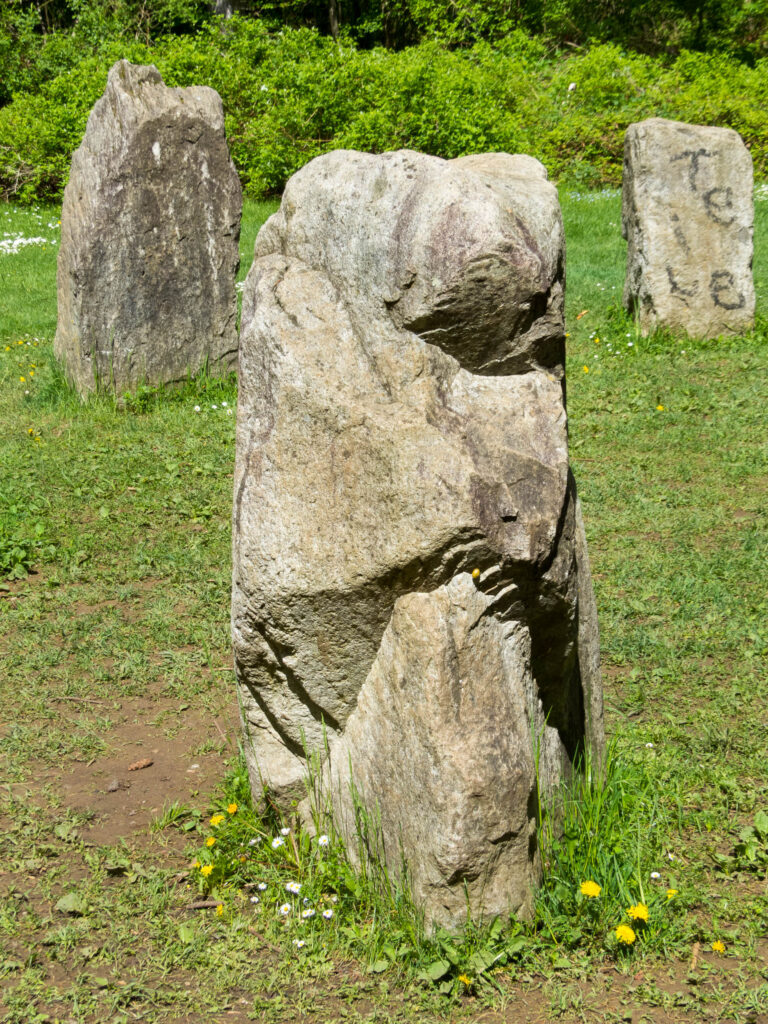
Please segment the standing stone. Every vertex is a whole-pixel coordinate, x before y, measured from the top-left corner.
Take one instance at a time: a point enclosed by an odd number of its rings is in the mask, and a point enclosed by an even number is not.
[[[81,395],[102,387],[121,391],[143,382],[154,384],[178,381],[207,365],[216,373],[235,368],[237,353],[235,278],[239,261],[238,247],[242,201],[241,187],[227,148],[221,99],[215,91],[205,87],[167,88],[155,66],[135,66],[122,59],[110,69],[106,90],[91,112],[82,144],[74,154],[62,211],[62,235],[58,266],[58,323],[54,349]]]
[[[542,871],[537,841],[537,809],[588,744],[599,758],[604,743],[596,613],[578,501],[569,468],[564,398],[563,231],[557,195],[540,163],[528,157],[493,154],[448,161],[403,150],[378,156],[338,151],[312,161],[288,182],[280,210],[261,228],[243,299],[233,527],[233,640],[249,767],[255,795],[267,789],[287,813],[305,798],[308,755],[349,849],[356,849],[356,799],[380,825],[379,852],[395,876],[405,855],[414,894],[432,921],[457,928],[466,918],[465,885],[473,914],[532,913],[532,891]]]
[[[753,162],[739,134],[730,129],[698,126],[656,118],[630,125],[625,136],[623,179],[623,233],[628,242],[624,305],[637,314],[643,335],[659,327],[682,330],[691,335],[711,337],[748,330],[754,325],[755,296],[752,275],[753,239]]]

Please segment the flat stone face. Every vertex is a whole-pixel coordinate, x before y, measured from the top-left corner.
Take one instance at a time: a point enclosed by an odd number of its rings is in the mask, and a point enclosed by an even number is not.
[[[628,243],[624,305],[635,311],[644,334],[662,326],[694,335],[710,337],[749,330],[754,324],[755,297],[752,274],[753,240],[753,174],[751,157],[738,133],[730,129],[697,126],[656,118],[630,125],[625,136],[623,179],[623,233]]]
[[[453,927],[465,920],[465,883],[477,915],[531,911],[531,887],[541,871],[536,836],[536,745],[543,788],[555,787],[585,741],[601,751],[603,738],[596,616],[579,510],[569,469],[563,387],[563,233],[556,193],[537,161],[498,153],[449,162],[406,151],[378,156],[338,151],[311,162],[289,181],[280,210],[261,230],[245,290],[241,330],[233,543],[233,640],[249,766],[256,795],[264,782],[287,812],[305,797],[306,752],[321,757],[321,780],[344,835],[354,848],[353,783],[368,811],[380,817],[386,863],[397,874],[403,845],[415,893],[433,920]]]
[[[58,322],[54,350],[82,395],[101,387],[121,391],[143,382],[153,384],[178,381],[208,365],[216,373],[235,368],[237,353],[235,277],[239,263],[238,247],[242,201],[241,187],[226,144],[221,100],[215,91],[202,87],[167,89],[156,68],[120,61],[110,71],[106,90],[91,112],[83,142],[74,155],[62,210],[62,235],[58,267]]]

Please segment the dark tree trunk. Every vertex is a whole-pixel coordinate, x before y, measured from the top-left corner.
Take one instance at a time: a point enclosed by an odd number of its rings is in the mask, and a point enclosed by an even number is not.
[[[340,22],[339,9],[339,4],[338,0],[329,0],[328,13],[329,19],[330,31],[334,39],[337,40],[339,35]]]

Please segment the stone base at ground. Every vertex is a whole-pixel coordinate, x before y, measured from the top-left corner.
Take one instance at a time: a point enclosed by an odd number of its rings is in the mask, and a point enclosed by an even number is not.
[[[179,381],[207,366],[216,373],[235,368],[237,352],[235,278],[239,260],[239,236],[242,202],[241,187],[226,144],[222,105],[218,94],[209,88],[167,89],[156,68],[120,61],[110,70],[106,91],[91,112],[83,142],[74,155],[62,210],[62,234],[58,268],[58,322],[54,351],[82,395],[101,387],[119,392],[142,383],[155,384]]]
[[[624,304],[636,313],[644,335],[658,328],[686,331],[689,335],[711,337],[748,330],[754,325],[755,297],[752,274],[753,240],[753,174],[751,157],[740,136],[731,129],[698,126],[654,118],[629,126],[625,139],[623,190],[623,233],[628,243]]]
[[[447,161],[410,152],[371,155],[337,152],[313,161],[289,181],[280,210],[261,230],[243,298],[233,534],[233,642],[249,768],[257,797],[264,786],[288,814],[306,797],[307,755],[317,758],[318,782],[351,849],[355,850],[359,807],[381,826],[377,841],[389,870],[397,876],[404,855],[414,893],[431,921],[460,928],[469,905],[478,918],[508,911],[528,916],[541,867],[537,836],[537,805],[569,774],[578,751],[590,744],[599,758],[603,736],[596,612],[578,503],[569,469],[563,379],[563,233],[556,192],[536,160],[497,154]]]

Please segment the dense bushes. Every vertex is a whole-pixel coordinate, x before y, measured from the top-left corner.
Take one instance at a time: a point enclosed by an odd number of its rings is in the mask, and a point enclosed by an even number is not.
[[[379,47],[364,51],[306,28],[270,32],[260,20],[235,17],[222,28],[209,22],[196,34],[169,36],[156,43],[113,40],[0,109],[0,190],[4,196],[28,201],[59,197],[65,182],[71,154],[80,141],[90,107],[103,90],[108,69],[118,57],[155,62],[169,85],[207,84],[218,90],[224,101],[230,145],[247,194],[255,197],[280,191],[289,175],[313,157],[332,148],[347,147],[373,151],[409,147],[447,157],[480,150],[525,151],[542,159],[553,177],[586,184],[619,183],[624,130],[630,122],[653,115],[734,127],[750,147],[759,175],[768,172],[768,59],[750,67],[730,57],[684,52],[668,65],[646,55],[627,55],[612,43],[568,55],[549,55],[543,44],[517,31],[494,45],[482,41],[467,49],[450,49],[432,41],[395,52]]]

